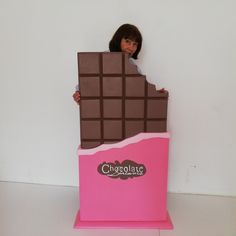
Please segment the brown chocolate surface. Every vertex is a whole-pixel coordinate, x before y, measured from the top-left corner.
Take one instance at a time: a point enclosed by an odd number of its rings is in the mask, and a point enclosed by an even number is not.
[[[168,93],[167,91],[163,92],[156,91],[155,86],[147,82],[145,76],[138,73],[137,67],[130,62],[127,54],[119,52],[108,52],[98,53],[84,52],[78,54],[79,78],[80,91],[81,95],[80,108],[81,144],[81,148],[92,148],[104,143],[114,143],[135,135],[141,132],[166,132]]]

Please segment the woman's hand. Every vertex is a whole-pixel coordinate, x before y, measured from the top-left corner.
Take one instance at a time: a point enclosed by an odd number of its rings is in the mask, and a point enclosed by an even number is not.
[[[77,91],[73,94],[73,98],[75,102],[79,105],[80,99],[80,93],[81,92]]]
[[[161,93],[166,93],[168,91],[164,89],[166,88],[161,88],[163,89],[156,90]]]

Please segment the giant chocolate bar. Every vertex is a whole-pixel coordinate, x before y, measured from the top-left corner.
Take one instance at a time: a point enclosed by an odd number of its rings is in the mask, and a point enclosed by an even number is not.
[[[78,54],[79,80],[80,91],[81,95],[80,108],[81,148],[93,148],[104,143],[114,143],[135,135],[141,132],[166,132],[168,92],[161,92],[156,90],[154,85],[147,82],[146,77],[138,72],[136,66],[130,60],[127,54],[119,52],[84,52]]]

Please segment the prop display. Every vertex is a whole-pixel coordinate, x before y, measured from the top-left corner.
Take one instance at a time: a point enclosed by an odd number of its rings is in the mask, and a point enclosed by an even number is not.
[[[127,54],[118,52],[112,53],[106,52],[102,53],[78,53],[79,75],[79,81],[81,97],[80,106],[81,145],[78,151],[79,163],[80,209],[77,214],[74,226],[76,228],[143,228],[172,229],[173,225],[167,211],[166,199],[167,195],[168,157],[169,135],[166,130],[168,91],[162,92],[156,90],[154,85],[148,83],[144,75],[139,74],[136,67],[130,60]]]

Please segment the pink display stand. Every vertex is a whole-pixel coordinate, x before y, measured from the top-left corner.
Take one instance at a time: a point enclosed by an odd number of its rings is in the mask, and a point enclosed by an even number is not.
[[[168,157],[169,133],[141,133],[137,135],[114,144],[104,144],[92,149],[79,149],[78,153],[79,157],[80,207],[74,225],[75,228],[139,228],[172,229],[173,227],[171,220],[167,211],[167,185],[168,163]]]

